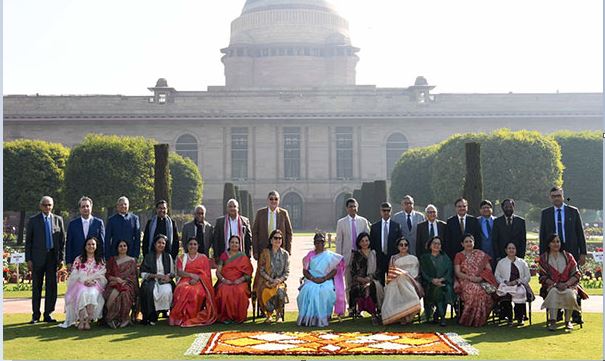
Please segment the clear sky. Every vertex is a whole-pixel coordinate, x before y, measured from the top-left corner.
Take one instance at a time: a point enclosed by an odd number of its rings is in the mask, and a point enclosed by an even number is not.
[[[419,74],[425,76],[437,93],[534,92],[601,92],[603,81],[603,0],[334,0],[341,14],[349,20],[352,43],[361,49],[357,69],[357,84],[374,84],[381,87],[408,87]],[[3,94],[107,94],[146,95],[159,77],[167,78],[169,85],[179,90],[205,90],[208,85],[225,85],[220,49],[229,45],[230,22],[240,14],[245,0],[3,0]]]

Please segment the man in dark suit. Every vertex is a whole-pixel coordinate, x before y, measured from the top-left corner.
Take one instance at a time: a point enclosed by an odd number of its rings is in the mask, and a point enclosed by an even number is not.
[[[475,244],[474,248],[481,249],[481,234],[479,222],[476,218],[468,214],[468,202],[465,198],[460,198],[455,201],[456,214],[447,220],[444,251],[450,258],[453,262],[455,255],[463,249],[462,242],[464,234],[472,234],[475,240]]]
[[[166,200],[161,200],[156,203],[156,214],[147,223],[145,227],[143,239],[143,255],[145,256],[147,253],[152,252],[153,240],[159,233],[167,236],[165,249],[172,257],[175,261],[178,254],[179,248],[179,237],[176,223],[168,214],[168,204]]]
[[[82,253],[86,239],[93,236],[97,238],[99,242],[97,246],[104,250],[104,240],[105,232],[104,223],[102,219],[92,216],[92,211],[93,203],[90,198],[85,196],[80,198],[78,203],[79,207],[80,216],[71,220],[68,225],[67,232],[67,237],[65,255],[65,259],[68,269],[71,269],[71,266],[76,257]]]
[[[400,227],[399,223],[392,220],[391,218],[392,206],[388,201],[381,204],[381,220],[372,224],[370,232],[370,245],[371,249],[375,250],[377,258],[377,273],[379,276],[379,280],[384,287],[385,284],[385,277],[388,270],[388,263],[391,256],[397,253],[397,243],[401,233]]]
[[[48,196],[43,196],[39,204],[41,212],[28,220],[25,249],[25,255],[28,268],[32,274],[32,307],[33,311],[31,323],[39,323],[42,285],[45,279],[45,295],[44,322],[57,322],[50,315],[54,312],[57,296],[57,271],[62,265],[64,255],[65,237],[64,223],[61,217],[51,213],[54,203],[52,198]]]
[[[228,249],[229,238],[234,235],[238,235],[240,238],[240,251],[245,253],[250,258],[251,244],[251,229],[248,217],[246,217],[239,215],[239,203],[234,199],[230,199],[227,203],[227,215],[217,218],[214,229],[214,245],[213,243],[214,258],[218,265],[219,258],[223,252]]]
[[[267,201],[268,205],[262,208],[257,211],[252,230],[252,247],[254,259],[258,260],[263,249],[267,248],[269,244],[269,236],[272,231],[276,229],[281,230],[284,238],[282,246],[290,255],[291,253],[292,227],[288,212],[283,208],[279,207],[279,202],[280,198],[279,194],[276,190],[272,190],[268,195]]]
[[[195,206],[194,215],[194,220],[184,224],[182,232],[182,240],[184,253],[188,251],[186,245],[189,239],[193,237],[197,240],[199,252],[204,254],[209,257],[209,250],[212,244],[213,244],[214,228],[209,222],[205,220],[206,207],[202,205]]]
[[[504,199],[501,205],[504,214],[494,220],[494,226],[492,232],[492,236],[496,251],[496,262],[505,257],[506,257],[505,249],[507,242],[513,242],[516,247],[516,256],[523,259],[525,255],[527,242],[526,233],[526,226],[525,219],[514,214],[514,209],[515,203],[513,199]]]
[[[446,232],[446,222],[437,219],[438,215],[438,210],[433,204],[429,204],[425,209],[427,220],[418,224],[417,226],[416,245],[416,255],[419,259],[423,253],[428,253],[427,246],[429,240],[436,236],[439,236],[443,238]]]

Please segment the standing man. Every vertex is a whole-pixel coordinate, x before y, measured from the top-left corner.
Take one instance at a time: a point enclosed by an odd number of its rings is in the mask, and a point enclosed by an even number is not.
[[[389,261],[391,256],[397,253],[396,246],[401,233],[400,227],[399,223],[395,222],[391,219],[392,205],[388,202],[381,203],[381,221],[375,223],[371,226],[370,239],[370,248],[376,251],[377,265],[377,273],[379,276],[379,280],[384,287],[385,284],[385,279],[388,268]]]
[[[284,237],[282,246],[290,255],[291,253],[292,227],[288,211],[278,206],[280,198],[279,194],[275,189],[268,193],[267,206],[262,208],[257,211],[252,230],[252,246],[254,259],[258,261],[259,257],[262,252],[269,244],[269,236],[273,230],[278,229],[282,231]]]
[[[357,249],[356,240],[357,236],[363,232],[370,233],[370,224],[365,217],[357,215],[358,209],[358,202],[353,197],[346,200],[346,210],[348,215],[338,220],[336,230],[336,252],[344,257],[344,261],[346,266],[345,277],[347,302],[349,305],[349,315],[352,316],[354,312],[355,305],[351,305],[349,302],[349,292],[351,283],[350,268],[351,251]]]
[[[187,253],[187,248],[186,244],[191,237],[195,237],[199,246],[199,252],[204,254],[209,257],[209,249],[213,243],[214,231],[214,227],[209,222],[205,220],[206,207],[202,205],[197,205],[194,210],[194,220],[184,224],[182,232],[183,250]]]
[[[492,270],[495,270],[496,262],[496,256],[497,252],[495,244],[493,241],[493,231],[494,225],[493,206],[492,202],[486,199],[480,203],[480,210],[481,216],[477,217],[480,225],[481,231],[481,250],[490,256],[491,260],[491,264]]]
[[[129,201],[127,197],[123,196],[117,200],[116,207],[117,213],[108,218],[105,234],[105,258],[108,259],[113,256],[117,255],[117,245],[120,240],[125,240],[128,244],[127,254],[137,260],[140,254],[141,242],[140,222],[138,216],[133,213],[129,212]]]
[[[143,256],[152,251],[153,239],[159,234],[167,235],[167,239],[165,248],[175,261],[178,254],[179,248],[179,238],[176,223],[168,215],[168,205],[166,200],[159,200],[155,206],[156,214],[147,223],[144,231],[143,242]]]
[[[525,255],[527,242],[526,233],[526,224],[525,219],[514,214],[514,209],[515,203],[513,199],[504,199],[501,205],[504,214],[494,220],[494,225],[492,233],[492,240],[495,246],[496,252],[496,262],[505,257],[505,247],[508,242],[513,242],[516,247],[516,256],[523,259]]]
[[[93,202],[89,197],[83,196],[78,202],[80,216],[71,220],[68,225],[66,247],[65,261],[69,270],[76,257],[81,254],[85,244],[86,239],[89,237],[94,236],[98,239],[99,243],[98,247],[104,247],[105,229],[102,219],[92,216],[92,210]]]
[[[238,235],[240,239],[240,251],[245,253],[250,258],[251,238],[251,230],[249,220],[247,217],[239,215],[239,203],[234,199],[230,199],[227,203],[227,215],[217,218],[214,229],[214,241],[213,248],[215,261],[217,264],[222,253],[229,249],[229,238],[234,235]]]
[[[409,195],[405,195],[401,201],[402,211],[398,212],[393,216],[393,221],[400,223],[401,235],[407,239],[409,243],[409,253],[417,256],[416,242],[417,226],[420,223],[425,221],[425,217],[422,213],[414,211],[414,201],[413,197]]]
[[[447,220],[444,251],[453,262],[455,255],[463,249],[462,245],[462,241],[465,234],[472,234],[475,240],[475,249],[481,249],[481,235],[480,226],[477,218],[467,214],[468,210],[468,202],[465,198],[460,198],[455,201],[456,214]]]
[[[416,255],[419,259],[422,254],[430,252],[427,248],[428,241],[434,237],[439,235],[443,240],[446,230],[446,222],[437,219],[438,215],[438,210],[433,204],[429,204],[425,209],[427,220],[418,224],[416,238]]]
[[[30,218],[27,227],[25,250],[25,255],[28,269],[32,274],[32,315],[31,324],[38,323],[41,315],[40,311],[41,297],[43,281],[45,281],[45,304],[43,321],[51,323],[57,322],[50,315],[54,312],[57,296],[57,271],[62,265],[64,255],[65,237],[64,223],[62,217],[52,214],[54,202],[50,196],[43,196],[39,204],[40,213]]]

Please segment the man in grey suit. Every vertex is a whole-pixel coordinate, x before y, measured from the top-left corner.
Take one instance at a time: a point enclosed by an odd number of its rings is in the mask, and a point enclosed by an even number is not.
[[[43,196],[39,204],[41,212],[29,219],[27,227],[25,250],[25,257],[28,268],[32,274],[32,307],[33,311],[31,323],[38,323],[41,315],[40,311],[41,297],[43,281],[45,280],[45,304],[43,321],[51,323],[57,322],[50,315],[54,312],[57,296],[57,270],[61,268],[64,256],[65,236],[64,223],[62,217],[52,214],[54,202],[50,196]]]
[[[213,242],[213,237],[214,227],[209,222],[205,220],[206,207],[202,205],[197,205],[194,210],[194,220],[184,224],[182,232],[182,240],[184,252],[187,252],[186,245],[190,238],[196,238],[198,245],[199,252],[204,254],[210,258],[209,250]]]
[[[413,255],[417,255],[416,245],[417,225],[426,220],[425,216],[421,213],[414,210],[414,201],[413,197],[409,195],[405,195],[403,198],[401,203],[402,207],[402,211],[396,213],[393,217],[393,221],[394,221],[400,224],[401,232],[401,236],[406,238],[409,243],[409,253]]]

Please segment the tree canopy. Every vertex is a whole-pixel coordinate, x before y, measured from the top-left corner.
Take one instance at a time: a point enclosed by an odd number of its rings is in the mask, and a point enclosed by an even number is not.
[[[198,168],[190,158],[184,157],[176,153],[169,153],[169,166],[172,179],[172,208],[179,210],[191,210],[197,205],[202,203],[203,189],[203,180]]]

